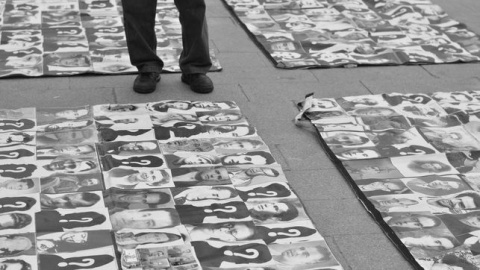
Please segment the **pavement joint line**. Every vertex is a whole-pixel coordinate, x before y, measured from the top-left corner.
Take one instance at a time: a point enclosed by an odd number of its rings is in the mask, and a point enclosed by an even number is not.
[[[428,73],[428,74],[437,79],[440,79],[440,76],[438,76],[429,71],[424,65],[419,65],[422,69]]]

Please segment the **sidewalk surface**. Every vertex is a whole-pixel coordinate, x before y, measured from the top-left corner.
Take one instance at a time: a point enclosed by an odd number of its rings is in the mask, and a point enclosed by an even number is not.
[[[131,88],[135,75],[28,78],[0,79],[0,108],[42,107],[92,105],[106,103],[139,103],[170,99],[197,100],[232,100],[238,103],[242,111],[268,145],[277,161],[282,165],[289,181],[300,197],[320,233],[324,236],[332,251],[344,268],[358,270],[379,269],[407,270],[413,268],[402,256],[359,202],[348,184],[322,150],[316,134],[296,127],[292,121],[297,113],[295,101],[302,100],[306,93],[314,92],[316,97],[335,97],[396,92],[405,93],[427,93],[437,91],[451,91],[480,90],[480,63],[413,66],[394,66],[300,70],[286,70],[276,69],[269,60],[250,39],[246,33],[220,0],[207,0],[207,8],[210,37],[223,71],[209,74],[215,83],[215,90],[212,94],[201,95],[191,92],[188,87],[180,82],[180,74],[162,74],[162,80],[155,93],[147,95],[135,94]],[[466,24],[473,32],[480,33],[480,0],[431,0],[443,7],[451,17]]]

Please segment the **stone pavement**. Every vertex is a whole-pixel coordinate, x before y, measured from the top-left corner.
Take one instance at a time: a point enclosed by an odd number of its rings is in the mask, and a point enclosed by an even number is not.
[[[180,82],[180,74],[164,74],[156,92],[149,95],[139,95],[130,90],[135,75],[99,76],[89,76],[0,79],[0,108],[42,107],[91,105],[105,103],[140,103],[168,99],[203,100],[234,100],[271,149],[275,158],[282,166],[290,182],[302,200],[318,230],[324,236],[332,251],[345,269],[366,270],[370,269],[377,270],[383,269],[404,270],[414,269],[402,256],[359,202],[350,187],[323,151],[315,134],[296,127],[292,121],[297,113],[295,102],[301,100],[306,93],[314,92],[316,97],[334,97],[395,92],[406,93],[424,93],[440,91],[480,90],[480,63],[413,66],[371,67],[300,70],[277,70],[250,39],[246,33],[220,0],[207,0],[209,30],[214,49],[223,67],[223,71],[209,74],[215,83],[216,89],[211,95],[201,95],[191,92],[188,87]],[[471,30],[480,33],[480,0],[432,0],[437,4],[441,5],[451,17],[468,25]]]

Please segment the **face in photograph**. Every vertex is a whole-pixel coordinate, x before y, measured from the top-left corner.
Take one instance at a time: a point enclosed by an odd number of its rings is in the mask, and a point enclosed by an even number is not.
[[[237,109],[238,107],[234,102],[230,101],[194,101],[191,103],[193,107],[199,110],[208,110]]]
[[[17,132],[13,133],[4,133],[0,134],[0,147],[3,146],[8,146],[22,144],[32,142],[35,138],[33,134],[26,133],[22,132]]]
[[[323,136],[323,140],[328,144],[326,145],[343,146],[358,146],[367,144],[370,140],[363,134],[355,133],[339,132],[341,133],[327,133]]]
[[[243,241],[254,238],[255,232],[255,227],[254,223],[250,222],[228,222],[224,223],[209,224],[207,223],[194,226],[189,229],[189,233],[193,241],[213,240],[217,240],[229,242]]]
[[[37,142],[41,145],[64,144],[68,144],[72,145],[84,143],[89,142],[93,142],[95,133],[93,129],[84,129],[80,130],[64,131],[59,132],[49,133],[40,133],[37,138]]]
[[[6,257],[17,256],[23,253],[25,253],[33,247],[33,240],[26,235],[7,235],[3,236],[0,236],[0,257]]]
[[[51,172],[58,173],[72,174],[76,173],[91,172],[98,169],[98,166],[93,159],[76,159],[70,158],[72,159],[62,159],[54,160],[48,164],[43,166],[44,169]]]
[[[124,142],[118,141],[114,142],[110,142],[101,144],[98,145],[98,149],[99,155],[104,156],[108,154],[112,154],[124,156],[131,155],[151,153],[152,154],[161,154],[157,143],[153,141]]]
[[[0,214],[0,232],[1,230],[12,229],[20,229],[25,227],[31,224],[32,223],[32,219],[31,215],[22,213],[3,213],[5,214]]]
[[[423,235],[418,237],[410,236],[400,237],[400,239],[405,246],[410,249],[414,249],[415,248],[432,251],[443,251],[451,249],[459,245],[458,241],[452,236],[444,235]]]
[[[126,152],[134,152],[151,151],[156,149],[159,147],[153,142],[129,142],[131,143],[126,143],[118,147],[118,150],[121,152],[125,151]]]
[[[394,115],[398,114],[394,109],[386,107],[366,107],[364,108],[359,108],[353,111],[349,113],[353,115],[364,116],[387,116]]]
[[[330,109],[338,107],[338,105],[334,100],[328,99],[313,99],[312,102],[310,109],[311,110],[319,110]]]
[[[225,186],[203,186],[201,187],[187,188],[175,195],[174,196],[175,202],[178,204],[195,204],[195,202],[208,201],[212,200],[215,201],[221,201],[230,199],[238,195],[236,191],[233,187]]]
[[[449,165],[437,160],[414,160],[410,161],[407,165],[407,168],[411,170],[414,174],[418,173],[419,175],[432,174],[444,174],[452,170],[452,166]]]
[[[148,244],[153,244],[174,242],[175,241],[183,239],[180,235],[167,232],[152,231],[148,232],[138,232],[134,233],[134,232],[125,231],[123,232],[115,232],[115,239],[117,244],[123,247],[136,247],[137,245]]]
[[[299,210],[297,206],[291,201],[275,201],[271,202],[270,201],[266,202],[261,202],[249,203],[248,207],[252,218],[261,222],[270,221],[289,221],[299,217]]]
[[[170,142],[162,144],[161,143],[161,147],[165,152],[169,152],[173,153],[178,151],[199,152],[209,152],[213,150],[214,148],[211,142],[207,140],[194,139],[190,139],[188,140],[177,140]]]
[[[442,223],[439,218],[429,213],[417,213],[399,212],[397,213],[391,213],[385,216],[384,217],[385,222],[393,229],[398,231],[419,230],[439,227]]]
[[[197,165],[214,164],[218,164],[220,163],[220,159],[218,156],[202,154],[191,154],[187,156],[167,155],[166,154],[166,159],[174,166],[182,166]]]
[[[283,266],[287,265],[294,269],[302,269],[298,267],[305,267],[319,265],[325,265],[332,266],[337,264],[330,251],[326,246],[323,241],[316,241],[312,242],[300,243],[295,244],[285,245],[274,244],[269,246],[269,248],[272,254],[273,260]]]
[[[56,156],[67,155],[72,156],[87,155],[95,153],[95,148],[94,146],[89,144],[84,144],[86,145],[82,145],[50,146],[39,146],[37,149],[37,156],[41,157],[44,156]]]
[[[132,104],[109,104],[107,105],[99,105],[97,108],[101,111],[107,113],[115,113],[132,112],[136,111],[140,109],[139,106]]]
[[[356,183],[360,190],[364,192],[368,196],[380,195],[385,194],[396,194],[411,193],[405,185],[400,180],[396,179],[389,179],[385,180],[371,180],[357,181]]]
[[[442,128],[420,128],[420,130],[429,141],[437,148],[442,151],[446,151],[447,150],[451,152],[455,150],[458,151],[476,150],[480,148],[480,143],[462,127],[456,126],[458,127]]]
[[[173,227],[180,224],[179,218],[177,212],[173,209],[169,209],[153,209],[131,210],[124,210],[110,215],[110,219],[114,230],[127,229],[157,229],[162,228]]]
[[[158,186],[166,184],[170,181],[171,178],[168,172],[164,170],[155,169],[149,170],[142,170],[142,171],[127,169],[118,168],[114,168],[108,172],[107,177],[111,185],[119,187],[133,187],[140,184],[144,184],[148,186]]]
[[[40,180],[42,193],[63,193],[80,191],[99,190],[103,190],[101,175],[94,174],[76,175],[58,175],[56,174],[51,176],[42,178]]]
[[[175,182],[177,186],[183,186],[206,185],[212,185],[227,184],[231,183],[230,178],[228,172],[225,168],[221,167],[213,167],[204,169],[192,168],[176,169],[172,170],[172,174]]]
[[[404,177],[399,171],[392,163],[391,159],[387,158],[381,159],[371,159],[361,160],[343,161],[342,163],[345,168],[354,180],[365,179],[378,179],[395,178],[399,178]]]
[[[250,152],[242,153],[222,156],[221,159],[222,164],[227,165],[239,165],[243,164],[260,165],[265,165],[275,163],[275,160],[271,154],[265,151],[254,151]]]
[[[474,100],[474,98],[469,94],[465,92],[435,92],[430,96],[434,99],[439,102],[470,102]]]
[[[335,154],[339,159],[343,160],[364,159],[377,158],[381,157],[381,155],[378,151],[374,149],[364,148],[359,148],[357,149],[353,149],[341,150],[339,151],[335,150]]]
[[[213,146],[218,149],[231,150],[255,150],[265,146],[265,145],[262,141],[258,140],[250,139],[235,139],[233,140],[218,140],[212,144],[214,145]]]
[[[270,178],[275,178],[279,177],[280,173],[277,169],[272,168],[268,167],[251,167],[247,168],[233,167],[227,167],[228,174],[232,182],[236,186],[246,186],[256,179],[266,179],[265,183],[266,182],[270,182]]]
[[[184,111],[192,109],[193,106],[192,106],[191,102],[187,101],[181,101],[171,100],[169,101],[163,101],[156,103],[151,103],[147,105],[149,109],[154,111],[165,112],[169,111],[170,109],[175,110],[179,110]]]
[[[92,125],[93,121],[89,120],[86,120],[82,121],[69,121],[52,124],[45,125],[38,128],[39,131],[48,132],[52,132],[64,130],[72,130],[85,128]]]
[[[61,119],[70,119],[72,120],[81,118],[86,116],[89,114],[89,110],[86,108],[78,108],[76,109],[72,109],[60,110],[54,113],[55,116]]]
[[[34,188],[35,187],[35,183],[33,179],[23,179],[19,180],[4,180],[0,182],[0,192],[3,191],[7,192],[10,191],[14,192],[19,191],[26,191]]]
[[[406,186],[412,191],[426,195],[433,196],[441,196],[453,194],[458,193],[462,191],[471,190],[461,179],[451,177],[433,176],[424,176],[426,177],[412,179],[406,182]]]
[[[75,193],[65,194],[61,196],[57,196],[45,194],[40,194],[40,199],[41,205],[43,209],[60,209],[58,208],[67,209],[72,209],[84,207],[90,207],[98,203],[101,199],[99,195],[95,193],[87,192],[83,192],[81,193]]]
[[[412,209],[416,207],[420,203],[418,200],[411,198],[407,197],[385,196],[374,196],[376,197],[371,197],[369,198],[370,202],[374,205],[377,210],[383,212],[389,212],[392,210],[390,209],[401,208]]]
[[[433,198],[427,199],[427,203],[435,207],[444,208],[449,210],[455,213],[455,212],[460,213],[464,210],[473,210],[480,209],[480,195],[476,192],[466,192],[459,194],[452,197],[445,197]]]
[[[0,269],[5,270],[27,270],[32,269],[32,265],[25,261],[21,259],[2,259],[4,260],[0,260]]]
[[[215,125],[217,126],[209,125],[211,126],[206,126],[207,128],[207,134],[219,137],[223,136],[234,137],[244,137],[246,136],[255,134],[255,128],[251,126],[247,125]]]
[[[111,193],[109,197],[113,202],[115,206],[120,207],[123,205],[127,205],[130,209],[133,204],[146,205],[153,206],[166,204],[171,202],[172,197],[168,191],[169,190],[160,190],[156,189],[148,190],[127,190],[111,189]]]
[[[476,267],[473,262],[467,259],[466,256],[458,255],[451,253],[444,255],[439,261],[438,261],[433,264],[430,269],[433,270],[458,270],[475,269]]]
[[[212,113],[208,112],[201,112],[197,113],[198,118],[201,122],[208,123],[216,124],[217,123],[224,123],[235,122],[240,120],[244,117],[243,116],[239,111],[225,111],[221,112],[216,112]]]

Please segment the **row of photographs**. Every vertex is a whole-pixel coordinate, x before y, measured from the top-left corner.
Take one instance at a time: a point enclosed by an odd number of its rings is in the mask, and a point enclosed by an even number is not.
[[[480,60],[480,40],[478,35],[467,28],[466,25],[450,18],[441,7],[428,0],[416,1],[350,1],[328,0],[225,0],[233,12],[280,68],[319,67],[332,67],[354,65],[374,65],[395,64],[468,62]]]
[[[252,240],[263,241],[253,246],[278,245],[323,240],[309,220],[298,199],[287,184],[270,183],[266,186],[253,188],[259,198],[249,198],[243,203],[232,186],[223,186],[217,189],[210,187],[197,187],[188,189],[122,190],[114,189],[104,192],[94,192],[71,193],[50,195],[36,194],[2,198],[2,212],[0,216],[5,241],[1,257],[13,257],[27,255],[35,255],[35,248],[39,254],[72,253],[81,250],[89,250],[112,245],[109,230],[113,229],[117,251],[124,253],[136,248],[152,248],[164,245],[184,244],[184,240],[200,246],[205,241],[217,242],[214,246],[237,245],[245,245]],[[295,266],[306,259],[299,255],[287,257],[294,254],[285,254],[285,265]],[[263,250],[262,258],[255,263],[264,263],[270,261],[267,250]],[[246,263],[253,263],[246,259],[242,261],[237,259],[236,266]],[[311,258],[309,265],[320,258],[316,256]],[[326,257],[322,262],[331,266],[332,262],[326,263]],[[324,256],[329,254],[323,247]],[[274,208],[280,209],[274,214]],[[252,255],[250,259],[259,259]],[[320,263],[311,266],[318,267]],[[101,205],[108,206],[108,210]],[[9,217],[13,222],[8,222]]]
[[[384,158],[411,155],[422,155],[438,153],[462,152],[479,150],[480,144],[478,140],[480,120],[477,116],[480,109],[477,99],[478,91],[463,92],[438,92],[430,94],[401,94],[397,93],[365,96],[314,99],[310,96],[303,106],[305,114],[315,125],[326,144],[337,158],[341,160],[348,160],[374,158]]]
[[[480,136],[476,127],[480,122],[476,115],[479,102],[478,91],[440,92],[429,94],[388,94],[325,99],[314,99],[310,95],[301,105],[301,114],[307,115],[336,110],[343,115],[313,118],[312,122],[315,126],[326,148],[361,198],[369,211],[373,212],[378,223],[388,232],[393,231],[393,241],[404,252],[408,251],[420,267],[427,270],[440,269],[480,269],[480,254],[478,233],[480,229],[478,222],[480,215],[480,172],[477,168],[479,140]]]
[[[22,133],[34,133],[33,139],[1,147],[7,157],[12,149],[30,150],[34,155],[3,159],[0,184],[0,238],[4,239],[0,245],[0,265],[9,270],[23,265],[39,270],[72,269],[153,269],[245,269],[253,266],[262,269],[342,269],[308,216],[302,204],[289,184],[280,166],[274,159],[268,147],[246,120],[234,102],[163,101],[143,104],[106,104],[89,107],[70,108],[2,110],[7,119],[23,123],[32,120],[35,125],[30,130],[1,133],[7,137]],[[74,123],[89,122],[96,135],[89,141],[64,141],[47,144],[42,143],[42,134],[71,133],[66,138],[83,139]],[[28,157],[37,172],[43,171],[39,177],[12,177]],[[131,135],[105,138],[100,135],[106,130]],[[148,139],[143,133],[133,134],[131,130],[156,130]],[[38,130],[42,126],[61,126],[61,130]]]
[[[67,75],[88,73],[116,74],[137,72],[136,68],[131,65],[130,61],[122,18],[121,2],[110,0],[91,1],[87,0],[51,1],[36,0],[32,1],[16,0],[0,1],[0,77],[4,77],[16,75],[35,76],[50,75]],[[157,53],[165,63],[164,71],[179,72],[178,60],[182,50],[181,28],[178,19],[178,13],[173,1],[159,1],[157,12],[155,30],[158,42]],[[211,49],[213,70],[220,70],[221,68]]]

